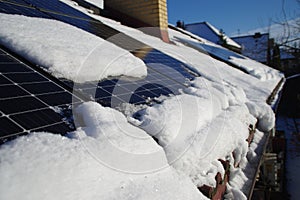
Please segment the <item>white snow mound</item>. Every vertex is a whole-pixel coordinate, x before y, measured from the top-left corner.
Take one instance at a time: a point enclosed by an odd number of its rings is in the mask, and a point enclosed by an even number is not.
[[[65,78],[80,83],[88,81],[96,81],[104,79],[110,76],[119,76],[123,75],[133,77],[142,77],[147,75],[147,68],[143,61],[133,55],[129,52],[115,45],[89,33],[75,27],[55,20],[5,14],[0,13],[0,43],[6,47],[36,64],[46,68],[50,73],[59,78]]]

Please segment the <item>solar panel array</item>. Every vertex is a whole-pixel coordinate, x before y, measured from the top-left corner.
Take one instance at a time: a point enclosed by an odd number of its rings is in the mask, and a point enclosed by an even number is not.
[[[148,68],[148,73],[147,77],[137,80],[132,80],[116,78],[106,80],[99,82],[87,82],[83,84],[76,84],[76,89],[92,99],[106,106],[117,107],[122,103],[143,104],[150,104],[156,101],[155,97],[163,95],[174,95],[179,94],[179,90],[188,87],[192,79],[199,75],[194,72],[185,64],[149,46],[114,29],[57,0],[2,0],[0,3],[0,13],[18,14],[35,17],[54,19],[70,24],[111,42],[124,49],[128,50],[134,55],[142,59],[146,64]],[[3,119],[14,124],[15,130],[7,130],[3,131],[4,135],[18,134],[32,131],[45,130],[53,132],[61,132],[69,130],[59,115],[53,111],[53,106],[58,106],[61,108],[69,108],[72,103],[72,94],[24,64],[18,63],[19,68],[8,67],[14,64],[5,62],[1,68],[1,87],[5,90],[13,91],[14,95],[1,97],[2,105],[0,104],[1,111],[4,104],[9,108],[3,111]],[[46,117],[36,117],[42,119],[47,119],[44,123],[38,122],[29,119],[36,115],[46,115]],[[13,108],[13,104],[18,103],[18,100],[34,106],[22,106]],[[3,55],[0,59],[12,59],[7,55]],[[73,83],[67,80],[66,83],[73,87]],[[46,118],[52,114],[54,117]],[[59,128],[56,124],[64,126]],[[21,118],[24,122],[19,122]]]
[[[227,49],[220,46],[216,46],[205,44],[203,43],[190,41],[180,38],[177,37],[177,39],[183,42],[183,44],[184,44],[197,50],[203,53],[207,54],[216,59],[226,63],[231,66],[242,71],[247,74],[249,74],[249,72],[243,68],[233,62],[232,62],[230,58],[233,57],[241,59],[245,59],[245,57],[244,57],[239,54]]]
[[[70,131],[75,127],[71,124],[63,113],[58,113],[54,110],[59,110],[66,113],[72,108],[72,97],[73,99],[73,104],[83,102],[71,93],[67,91],[62,87],[48,78],[8,54],[2,50],[0,50],[0,138],[2,141],[6,138],[13,137],[17,135],[26,134],[30,132],[48,131],[50,132],[63,134]]]

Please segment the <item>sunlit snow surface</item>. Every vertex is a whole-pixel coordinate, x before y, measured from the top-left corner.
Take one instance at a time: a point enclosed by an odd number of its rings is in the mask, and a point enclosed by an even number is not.
[[[77,82],[95,81],[102,80],[110,76],[117,76],[124,75],[134,77],[142,77],[147,75],[147,69],[143,61],[117,46],[82,30],[75,27],[55,20],[5,14],[0,13],[0,43],[16,53],[24,57],[34,63],[46,68],[50,73],[59,78],[65,78]]]
[[[247,199],[241,188],[249,188],[249,184],[257,159],[255,151],[263,135],[262,131],[267,131],[274,127],[274,114],[265,101],[283,76],[275,70],[260,70],[268,67],[259,65],[255,66],[264,78],[258,78],[243,72],[185,45],[176,38],[193,39],[174,30],[169,30],[170,38],[175,44],[167,44],[156,38],[145,34],[141,31],[124,26],[112,20],[92,15],[72,2],[64,0],[68,4],[114,28],[163,52],[183,62],[201,74],[203,76],[194,79],[191,87],[181,91],[179,96],[163,97],[161,103],[150,107],[145,107],[137,113],[134,119],[110,108],[105,108],[98,104],[90,102],[82,105],[74,111],[77,130],[68,137],[57,136],[50,133],[37,133],[19,138],[0,147],[0,199],[82,199],[207,199],[195,188],[204,184],[215,186],[215,176],[217,172],[225,173],[218,159],[228,159],[232,165],[236,162],[240,163],[241,169],[233,169],[227,195],[227,199]],[[124,75],[140,77],[146,75],[146,68],[142,61],[125,51],[92,35],[68,25],[51,20],[39,19],[30,19],[25,17],[0,14],[1,25],[10,26],[18,20],[23,20],[41,33],[35,37],[26,35],[32,30],[26,30],[21,38],[23,27],[12,27],[1,31],[1,42],[6,46],[48,69],[53,75],[81,82],[88,80],[97,80],[110,76]],[[249,148],[246,139],[249,133],[248,126],[259,120],[259,126],[253,143]],[[53,42],[57,31],[67,34],[70,30],[74,36],[65,38],[59,43]],[[95,44],[105,48],[98,49],[96,57],[85,54],[95,48]],[[47,36],[38,26],[43,23],[49,26]],[[88,58],[90,65],[86,68],[77,68]],[[116,54],[122,56],[111,64],[112,59],[116,58]],[[247,68],[249,63],[239,63]],[[100,62],[102,67],[94,65]],[[128,109],[124,113],[133,113]],[[135,125],[128,124],[127,119]],[[157,144],[152,137],[157,138]],[[231,155],[235,151],[235,158]],[[113,66],[107,69],[106,65]],[[122,63],[122,68],[117,67]]]
[[[78,110],[82,115],[84,121],[88,122],[86,127],[75,132],[69,138],[48,133],[36,133],[21,137],[0,147],[0,199],[26,199],[30,200],[37,199],[87,199],[105,199],[109,200],[114,199],[126,199],[130,200],[135,199],[205,199],[192,184],[188,178],[178,174],[173,168],[168,165],[164,154],[160,147],[143,131],[125,122],[126,120],[122,114],[109,108],[104,108],[96,103],[85,103]],[[156,162],[160,163],[161,170],[154,167],[152,171],[141,173],[133,173],[127,165],[132,165],[132,167],[144,166],[148,167],[150,163],[145,163],[134,161],[128,163],[114,157],[105,149],[107,141],[126,152],[127,151],[133,154],[139,154],[147,158],[147,153],[157,152]],[[142,137],[144,139],[126,139],[125,135],[117,135],[122,127],[122,131],[128,131],[136,136]],[[116,166],[111,166],[115,163],[103,162],[104,156],[111,157],[111,161],[115,161]],[[90,145],[95,144],[102,148],[97,149]],[[121,127],[112,126],[112,123],[119,124]],[[103,121],[98,122],[100,116],[103,117]],[[104,132],[110,135],[105,135],[98,134]],[[103,151],[108,154],[103,156]]]

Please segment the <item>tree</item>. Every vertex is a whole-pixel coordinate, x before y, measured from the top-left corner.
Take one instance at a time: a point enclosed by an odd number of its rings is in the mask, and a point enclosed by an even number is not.
[[[296,14],[295,12],[292,17],[292,18],[296,19],[294,21],[288,20],[288,15],[285,7],[286,1],[287,0],[282,0],[282,17],[276,20],[272,20],[273,23],[282,27],[283,33],[280,37],[281,38],[274,38],[276,39],[276,43],[280,46],[279,47],[289,48],[288,49],[292,47],[293,49],[293,45],[296,41],[296,43],[300,42],[300,14],[299,10],[300,10],[299,8]],[[298,4],[298,5],[300,9],[300,0],[296,0]]]

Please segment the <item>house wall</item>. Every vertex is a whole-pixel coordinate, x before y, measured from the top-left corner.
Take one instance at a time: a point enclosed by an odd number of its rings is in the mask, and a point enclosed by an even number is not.
[[[269,38],[269,34],[260,34],[256,33],[258,34],[253,35],[237,37],[232,38],[233,40],[241,45],[242,45],[242,54],[250,58],[263,63],[270,64],[268,63],[270,59],[268,56],[268,51],[270,51],[270,46],[271,44]]]
[[[167,29],[168,29],[167,4],[166,0],[104,0],[104,8],[108,10],[112,10],[116,11],[125,16],[128,16],[134,20],[137,20],[143,22],[143,26],[154,27],[159,29],[153,32],[152,29],[152,34],[160,37],[165,41],[169,41]]]

